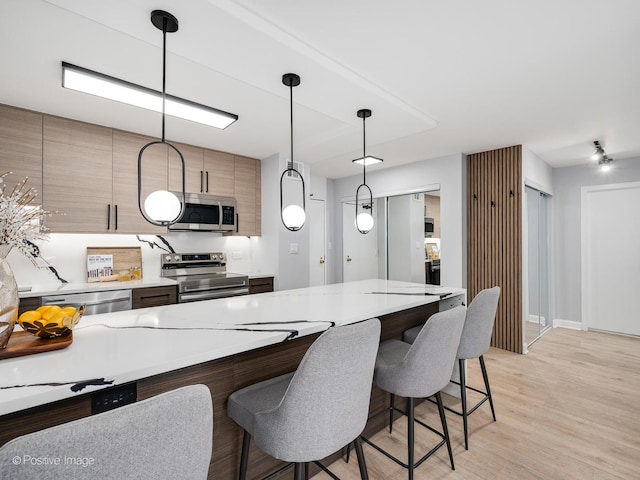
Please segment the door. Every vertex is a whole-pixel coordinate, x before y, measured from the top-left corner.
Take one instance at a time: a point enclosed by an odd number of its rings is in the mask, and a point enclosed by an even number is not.
[[[526,198],[527,242],[527,298],[525,299],[527,307],[527,314],[524,319],[524,342],[530,346],[544,331],[551,327],[550,305],[549,244],[549,217],[548,213],[549,195],[531,187],[525,186]]]
[[[320,286],[326,284],[326,259],[325,226],[325,200],[310,199],[308,203],[308,215],[310,231],[310,275],[309,286]]]
[[[638,238],[640,238],[640,218],[637,209],[640,204],[640,182],[582,188],[582,254],[583,281],[582,286],[582,305],[583,327],[600,330],[633,335],[640,335],[640,324],[637,311],[637,297],[640,290],[640,255],[638,247]]]
[[[376,221],[372,229],[366,234],[359,233],[355,226],[355,203],[344,202],[343,205],[343,278],[345,282],[375,278],[378,278],[378,262],[377,239],[380,226],[380,222]],[[374,219],[378,219],[377,210],[378,199],[376,199],[372,208],[372,215]]]

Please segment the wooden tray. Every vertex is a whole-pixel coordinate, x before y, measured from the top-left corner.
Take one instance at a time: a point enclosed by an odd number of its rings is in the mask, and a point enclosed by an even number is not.
[[[0,350],[0,360],[4,359],[63,349],[69,346],[73,340],[73,336],[72,332],[62,337],[58,337],[51,339],[41,339],[25,331],[15,331],[12,335],[6,348]]]

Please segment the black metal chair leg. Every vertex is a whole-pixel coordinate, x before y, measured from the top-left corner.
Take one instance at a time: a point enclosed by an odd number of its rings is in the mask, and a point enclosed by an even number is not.
[[[239,480],[246,480],[247,468],[248,464],[248,460],[250,445],[250,441],[251,437],[249,433],[245,429],[244,433],[241,456],[241,460],[239,474]]]
[[[303,463],[295,463],[294,470],[294,480],[305,480],[304,473],[305,475],[305,464]]]
[[[459,367],[459,378],[460,386],[461,402],[463,423],[465,450],[468,450],[468,414],[467,409],[466,386],[466,359],[459,359],[458,363]]]
[[[390,400],[389,421],[389,432],[391,435],[392,431],[393,419],[394,414],[395,402],[395,396],[394,394],[390,394]]]
[[[364,455],[362,447],[362,441],[359,435],[354,441],[355,448],[360,472],[361,480],[368,480],[368,474]]]
[[[484,360],[484,356],[483,358],[482,354],[479,358],[480,364],[485,385],[487,394],[489,401],[492,414],[494,422],[496,421],[496,417],[493,402],[491,393],[489,383],[488,377]]]
[[[305,470],[304,474],[304,478],[305,480],[309,480],[309,464],[310,463],[306,462],[304,464],[304,470]]]
[[[413,480],[414,466],[415,465],[414,458],[414,443],[415,439],[414,434],[415,425],[414,420],[414,399],[409,397],[407,401],[408,431],[408,480]]]
[[[444,437],[446,443],[451,464],[452,470],[455,470],[454,462],[453,457],[449,434],[443,405],[440,392],[435,394],[442,425]]]

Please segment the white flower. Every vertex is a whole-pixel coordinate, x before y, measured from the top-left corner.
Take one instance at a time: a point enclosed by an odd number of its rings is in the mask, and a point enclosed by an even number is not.
[[[28,258],[37,266],[36,259],[39,253],[37,247],[34,242],[48,238],[47,230],[42,221],[44,216],[60,213],[42,210],[42,206],[29,205],[37,195],[36,189],[26,187],[27,177],[15,186],[9,194],[5,191],[7,186],[3,179],[12,172],[8,172],[0,175],[0,244],[8,245],[17,249]]]

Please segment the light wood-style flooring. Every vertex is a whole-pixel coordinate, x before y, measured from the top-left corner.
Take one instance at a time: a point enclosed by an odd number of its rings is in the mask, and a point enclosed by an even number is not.
[[[447,419],[452,440],[456,470],[450,470],[446,449],[442,448],[415,471],[415,479],[518,479],[568,480],[573,479],[640,479],[640,339],[601,333],[577,331],[557,328],[548,332],[531,347],[527,355],[520,355],[492,348],[485,357],[496,410],[497,422],[493,423],[487,402],[469,418],[470,450],[464,451],[461,417],[447,412]],[[407,478],[407,472],[366,444],[364,448],[370,480],[394,480]],[[406,417],[394,422],[393,435],[380,431],[373,439],[406,459]],[[353,454],[350,463],[338,460],[329,468],[343,480],[356,480],[360,478],[356,460]],[[429,402],[425,402],[416,408],[418,418],[440,428],[436,406]],[[421,427],[416,426],[417,456],[428,449],[437,439]],[[471,385],[482,386],[482,378],[477,361],[469,361],[469,376]],[[325,473],[319,473],[313,480],[330,479]],[[444,395],[449,402],[454,403],[454,398]]]

